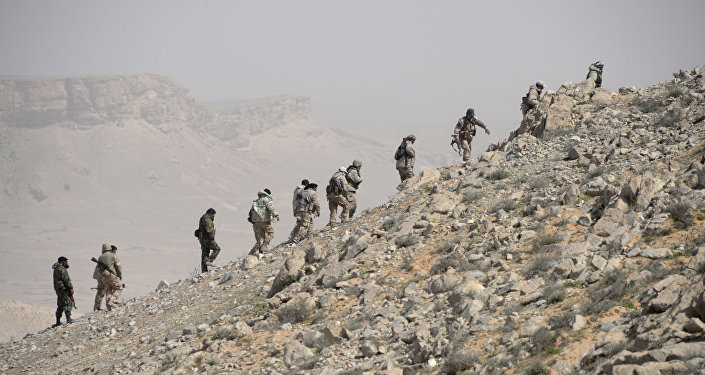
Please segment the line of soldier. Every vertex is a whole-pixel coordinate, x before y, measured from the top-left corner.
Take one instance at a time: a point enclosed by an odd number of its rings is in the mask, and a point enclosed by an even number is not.
[[[326,196],[329,205],[330,215],[328,227],[336,227],[337,207],[341,207],[340,222],[345,223],[354,216],[357,206],[356,192],[363,180],[360,173],[362,162],[355,159],[349,167],[341,167],[333,174],[326,189]],[[94,311],[101,310],[102,299],[106,296],[106,307],[108,311],[115,307],[123,288],[121,266],[116,254],[117,247],[103,243],[102,254],[98,260],[93,259],[97,264],[92,277],[99,282],[94,303]],[[288,238],[288,243],[297,243],[309,237],[313,229],[313,216],[320,217],[320,207],[317,194],[318,185],[305,179],[294,190],[292,202],[293,214],[296,219],[296,223]],[[279,221],[279,215],[274,205],[271,191],[266,188],[258,193],[258,198],[254,200],[248,214],[248,221],[252,224],[256,242],[249,253],[261,259],[274,235],[273,222]],[[66,315],[67,323],[72,323],[71,311],[75,304],[73,296],[73,288],[68,272],[68,259],[62,255],[53,266],[54,287],[57,297],[56,323],[53,327],[59,326],[62,314]],[[214,222],[216,211],[210,207],[199,220],[198,228],[194,234],[198,238],[201,248],[201,271],[206,273],[220,252],[220,248],[215,239]],[[464,116],[459,119],[454,129],[451,145],[457,144],[464,162],[470,161],[472,140],[476,133],[476,127],[481,127],[488,136],[491,132],[486,125],[476,117],[474,109],[470,107]],[[412,134],[403,138],[394,155],[401,182],[413,177],[416,154],[413,146],[417,138]],[[545,85],[543,81],[537,81],[523,98],[520,108],[523,116],[538,106]],[[589,66],[586,79],[594,81],[595,87],[601,87],[604,62],[598,61]]]

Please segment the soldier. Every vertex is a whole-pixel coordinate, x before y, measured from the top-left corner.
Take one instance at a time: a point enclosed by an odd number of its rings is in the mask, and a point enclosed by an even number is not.
[[[100,311],[103,299],[106,293],[106,286],[103,284],[101,274],[101,268],[99,264],[96,264],[93,275],[93,279],[97,280],[96,296],[95,297],[93,311]],[[101,250],[101,254],[111,250],[111,245],[104,243]]]
[[[525,116],[528,111],[537,107],[539,103],[540,99],[541,93],[545,85],[543,81],[537,81],[534,85],[530,86],[529,92],[523,98],[521,106],[522,115]]]
[[[348,189],[346,198],[349,203],[349,218],[352,218],[355,212],[357,207],[356,196],[356,191],[359,186],[363,180],[360,174],[360,170],[362,166],[362,162],[356,159],[352,163],[346,170],[346,179],[348,183]]]
[[[466,112],[466,116],[460,118],[454,130],[454,141],[463,149],[463,161],[468,162],[471,156],[471,142],[476,133],[476,125],[484,129],[487,135],[491,133],[485,124],[474,116],[474,109],[470,108]]]
[[[330,213],[329,226],[334,227],[336,226],[336,220],[337,208],[339,205],[342,209],[340,217],[342,223],[346,223],[349,219],[349,207],[350,203],[347,199],[347,195],[349,190],[346,174],[346,167],[340,167],[331,178],[327,187],[326,190]]]
[[[301,198],[305,188],[308,186],[309,182],[307,179],[301,180],[301,185],[298,185],[295,189],[293,193],[292,206],[293,215],[296,219],[297,215],[297,209],[298,203]],[[294,242],[295,236],[295,232],[297,227],[295,226],[289,236],[288,241],[289,243]]]
[[[395,154],[396,164],[396,168],[398,171],[402,182],[407,179],[414,177],[413,169],[415,161],[415,151],[412,146],[417,138],[413,134],[403,138],[403,139]]]
[[[215,239],[214,217],[216,212],[213,208],[209,208],[203,216],[199,220],[199,227],[197,231],[197,236],[199,240],[202,252],[201,263],[201,272],[208,272],[208,266],[213,266],[213,262],[221,250]]]
[[[116,254],[117,250],[117,246],[105,244],[103,247],[104,250],[107,246],[111,247],[108,251],[104,251],[98,259],[98,266],[100,269],[101,282],[105,290],[106,302],[106,307],[108,311],[110,311],[117,306],[117,302],[123,289],[122,278],[122,270],[120,262]]]
[[[299,200],[296,210],[296,217],[297,221],[290,238],[290,242],[298,243],[307,238],[313,229],[313,215],[320,217],[320,206],[318,201],[317,190],[318,185],[314,183],[310,183],[306,187]]]
[[[600,61],[597,61],[589,66],[589,71],[585,79],[592,80],[595,82],[595,87],[600,89],[602,81],[602,75],[604,63]]]
[[[254,200],[250,209],[248,219],[253,225],[253,229],[255,236],[256,242],[250,251],[248,255],[257,255],[260,259],[267,248],[274,235],[274,231],[271,222],[279,220],[278,213],[274,205],[270,189],[265,189],[258,192],[258,199]]]
[[[71,312],[73,305],[74,307],[73,287],[67,269],[69,268],[68,257],[60,256],[57,261],[52,267],[53,271],[53,284],[55,292],[57,296],[57,309],[55,313],[56,319],[56,323],[51,327],[57,327],[61,325],[61,317],[64,313],[68,324],[72,323]]]

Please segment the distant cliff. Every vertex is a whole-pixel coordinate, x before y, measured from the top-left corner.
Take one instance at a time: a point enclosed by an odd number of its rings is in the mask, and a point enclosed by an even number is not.
[[[0,122],[13,127],[36,128],[62,123],[72,123],[82,126],[87,126],[117,122],[128,119],[139,119],[153,125],[195,123],[203,120],[207,112],[195,103],[194,99],[188,96],[188,90],[169,77],[153,74],[143,74],[127,76],[97,76],[42,78],[12,78],[0,80]]]

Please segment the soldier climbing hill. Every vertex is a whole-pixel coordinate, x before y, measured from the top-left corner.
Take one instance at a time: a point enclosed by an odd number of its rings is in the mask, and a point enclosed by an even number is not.
[[[534,85],[530,86],[528,93],[522,98],[522,102],[521,107],[522,115],[525,116],[527,112],[537,107],[539,104],[542,90],[544,89],[545,85],[543,81],[537,81]]]
[[[320,216],[320,207],[317,194],[317,184],[311,183],[306,186],[304,191],[300,195],[296,209],[296,224],[292,232],[290,239],[291,242],[298,243],[308,237],[313,229],[313,214],[317,217]]]
[[[258,199],[254,200],[250,209],[248,219],[252,223],[256,241],[248,255],[256,255],[260,258],[262,257],[274,235],[274,230],[272,225],[272,221],[279,221],[279,216],[276,209],[269,188],[258,192]]]
[[[117,302],[123,289],[122,278],[122,268],[119,260],[117,256],[117,247],[109,244],[103,244],[103,252],[97,261],[97,268],[100,268],[100,274],[101,280],[98,287],[102,284],[106,300],[106,307],[109,312],[117,306]],[[97,294],[96,299],[96,303],[99,308],[100,304]]]
[[[336,226],[336,220],[337,208],[339,205],[342,209],[340,217],[342,223],[346,223],[349,219],[349,207],[350,203],[347,199],[347,195],[349,190],[346,174],[346,167],[340,167],[329,180],[329,183],[326,188],[326,195],[329,205],[330,215],[329,226],[334,227]]]
[[[466,116],[460,118],[454,129],[454,142],[459,145],[463,152],[463,161],[468,162],[471,156],[471,142],[476,133],[476,127],[480,127],[484,129],[487,135],[489,135],[490,131],[484,123],[475,117],[475,113],[473,108],[469,108],[466,112]]]
[[[349,204],[349,218],[352,218],[356,210],[357,206],[356,196],[356,192],[359,186],[363,180],[361,176],[360,171],[362,166],[362,162],[356,159],[352,163],[346,170],[346,179],[348,183],[348,187],[346,199],[348,200]]]
[[[72,323],[71,313],[72,309],[75,305],[73,296],[74,292],[70,277],[67,270],[69,268],[68,257],[60,256],[57,261],[52,267],[53,271],[53,284],[55,292],[57,296],[57,309],[55,313],[56,323],[51,327],[57,327],[61,325],[61,316],[65,313],[67,324]]]
[[[602,82],[602,77],[604,65],[603,61],[597,61],[589,66],[589,71],[585,79],[592,80],[595,82],[595,87],[600,89]]]
[[[218,244],[216,243],[215,238],[216,231],[214,227],[214,221],[216,212],[213,208],[209,208],[203,216],[199,220],[199,226],[195,233],[196,236],[199,240],[201,247],[202,254],[201,259],[201,272],[208,272],[208,266],[213,266],[213,262],[216,258],[221,250]]]
[[[399,173],[402,182],[414,176],[413,168],[415,163],[415,151],[412,146],[417,138],[412,134],[402,139],[402,142],[395,153],[396,167]]]

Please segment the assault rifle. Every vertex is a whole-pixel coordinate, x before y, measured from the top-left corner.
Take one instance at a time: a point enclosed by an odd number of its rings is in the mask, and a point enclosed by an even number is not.
[[[454,151],[456,151],[461,157],[462,155],[462,151],[461,153],[460,145],[457,143],[454,135],[451,135],[451,142],[450,144]],[[458,149],[455,148],[455,145],[458,144]]]
[[[101,268],[101,269],[106,270],[112,274],[116,276],[119,276],[105,264],[98,260],[94,257],[92,257],[91,260],[92,261],[98,264]],[[123,282],[122,287],[125,288],[125,284]],[[96,288],[90,288],[93,289],[98,289]]]

